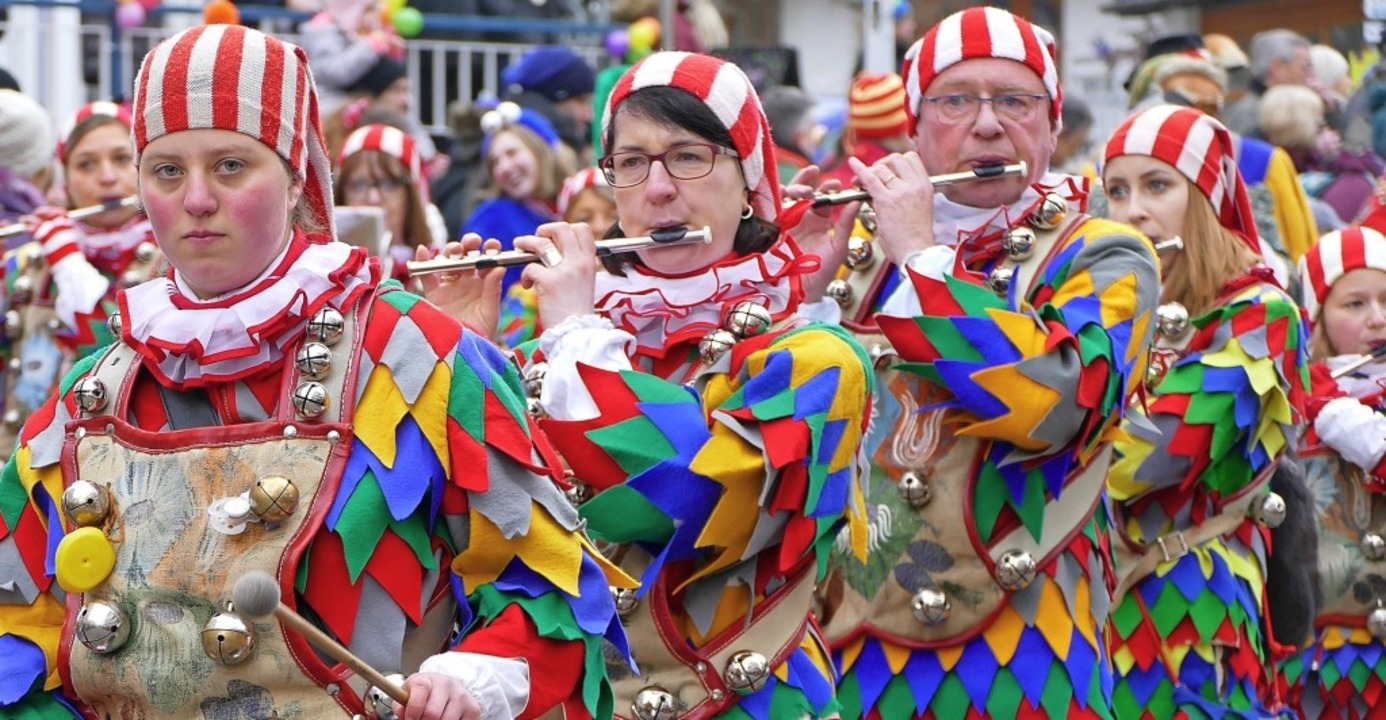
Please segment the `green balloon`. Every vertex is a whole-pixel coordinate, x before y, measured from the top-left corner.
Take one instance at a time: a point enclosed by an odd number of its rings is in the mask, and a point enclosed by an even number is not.
[[[424,24],[423,14],[415,8],[406,6],[398,9],[391,15],[391,22],[398,33],[405,38],[414,38],[422,31]]]

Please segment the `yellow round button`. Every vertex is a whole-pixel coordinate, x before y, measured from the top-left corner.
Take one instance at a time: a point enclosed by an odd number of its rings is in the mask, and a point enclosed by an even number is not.
[[[115,563],[115,553],[114,548],[101,529],[94,527],[82,527],[66,535],[58,545],[55,558],[56,578],[60,586],[68,592],[83,593],[97,586],[112,573]]]

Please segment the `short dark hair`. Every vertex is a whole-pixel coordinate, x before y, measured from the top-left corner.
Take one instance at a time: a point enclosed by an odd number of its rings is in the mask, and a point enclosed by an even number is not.
[[[632,92],[618,107],[612,108],[611,120],[604,134],[604,148],[614,148],[617,121],[620,114],[643,118],[658,124],[685,129],[710,142],[729,148],[735,148],[730,132],[706,104],[683,90],[666,86],[653,86]],[[780,229],[778,225],[753,215],[739,224],[733,248],[740,255],[762,252],[768,249],[778,240]],[[601,258],[604,267],[613,274],[624,275],[623,268],[640,263],[636,253],[621,253]],[[624,234],[618,223],[609,230],[605,238],[620,237]]]

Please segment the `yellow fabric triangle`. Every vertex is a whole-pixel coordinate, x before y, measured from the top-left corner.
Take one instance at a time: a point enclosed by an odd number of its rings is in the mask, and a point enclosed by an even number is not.
[[[371,408],[370,412],[357,412],[354,417],[354,435],[387,467],[393,467],[396,453],[396,430],[409,408],[393,379],[388,367],[378,364],[373,369],[357,407]]]
[[[990,420],[982,420],[960,429],[958,434],[1001,440],[1010,443],[1023,450],[1038,452],[1048,449],[1048,443],[1032,437],[1031,433],[1040,421],[1049,414],[1060,397],[1059,393],[1022,375],[1012,366],[999,366],[974,372],[971,379],[1008,407],[1010,411]]]
[[[1044,585],[1040,589],[1040,599],[1036,614],[1036,625],[1058,657],[1065,658],[1069,656],[1069,651],[1073,636],[1073,621],[1056,582],[1045,578]]]
[[[1009,665],[1018,649],[1018,645],[1025,626],[1024,620],[1013,608],[1008,605],[1002,611],[995,620],[984,632],[983,636],[996,659],[998,665],[1005,666]]]
[[[452,567],[462,577],[466,587],[473,588],[494,581],[515,556],[569,595],[577,596],[582,552],[582,545],[574,540],[573,533],[561,527],[542,506],[532,503],[529,533],[510,539],[505,538],[498,527],[483,515],[474,510],[470,512],[470,535],[467,548],[453,560]]]
[[[443,468],[450,472],[451,467],[449,446],[447,435],[448,404],[452,385],[452,371],[443,363],[439,361],[409,411],[432,447]]]

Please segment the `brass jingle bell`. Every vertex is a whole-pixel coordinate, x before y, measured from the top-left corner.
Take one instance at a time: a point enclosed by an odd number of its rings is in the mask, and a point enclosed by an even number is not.
[[[1167,339],[1174,340],[1181,338],[1188,330],[1190,323],[1190,318],[1187,308],[1178,302],[1171,302],[1159,306],[1157,310],[1156,331],[1159,335]]]
[[[386,692],[375,686],[370,686],[365,693],[365,707],[367,715],[382,720],[396,720],[397,717],[393,710],[393,700]],[[398,686],[403,686],[406,677],[397,673],[385,674],[385,678]]]
[[[296,510],[300,497],[297,487],[289,480],[282,476],[273,475],[258,479],[248,492],[250,511],[266,523],[280,523],[288,519]]]
[[[637,720],[674,720],[678,715],[678,701],[672,694],[658,686],[650,686],[638,691],[631,706],[632,713]]]
[[[724,318],[723,327],[734,335],[742,339],[756,336],[766,331],[772,325],[772,318],[769,309],[763,304],[753,301],[742,301],[733,306]]]
[[[1013,266],[1007,265],[998,265],[991,271],[986,280],[987,285],[996,293],[1002,295],[1006,295],[1009,293],[1015,270]]]
[[[857,236],[850,236],[847,242],[847,250],[844,263],[853,270],[864,271],[874,265],[875,259],[874,243],[870,239]]]
[[[136,246],[134,256],[136,260],[142,263],[147,263],[153,261],[157,255],[158,249],[156,243],[145,241]]]
[[[571,487],[565,489],[564,494],[566,498],[574,507],[578,507],[591,498],[592,494],[590,487],[580,482],[570,479]]]
[[[1379,605],[1369,613],[1366,623],[1368,629],[1373,636],[1379,639],[1386,639],[1386,609]]]
[[[88,376],[81,379],[73,387],[72,394],[76,403],[81,410],[87,413],[96,413],[105,407],[109,399],[106,386],[101,380],[95,377]]]
[[[1047,192],[1038,208],[1031,214],[1027,220],[1029,224],[1038,229],[1045,230],[1050,230],[1055,228],[1064,221],[1068,213],[1068,204],[1062,195],[1054,192]]]
[[[340,340],[345,328],[345,321],[341,313],[336,309],[330,306],[324,306],[311,317],[307,326],[307,332],[310,337],[318,342],[331,346]]]
[[[841,279],[833,279],[826,287],[824,291],[824,295],[832,299],[841,307],[846,307],[851,304],[854,297],[854,291],[850,284],[845,280]]]
[[[627,617],[638,607],[639,601],[636,590],[629,588],[624,588],[612,586],[610,590],[611,595],[619,616],[623,618]]]
[[[109,514],[111,505],[110,498],[105,488],[89,481],[76,480],[62,492],[61,501],[65,513],[74,524],[80,527],[100,526]]]
[[[1010,550],[1003,554],[998,560],[996,566],[996,580],[1003,589],[1013,592],[1021,590],[1029,586],[1035,579],[1037,572],[1037,565],[1032,555],[1026,551]]]
[[[324,344],[317,342],[307,342],[300,346],[295,355],[295,366],[302,375],[313,380],[319,380],[328,374],[331,370],[332,358],[331,350]]]
[[[1360,546],[1364,556],[1367,560],[1374,561],[1379,561],[1386,558],[1386,538],[1380,534],[1375,532],[1369,532],[1364,534],[1360,542]]]
[[[1002,248],[1010,259],[1018,261],[1028,259],[1032,254],[1037,240],[1035,232],[1030,227],[1018,226],[1008,229],[1003,235],[1001,241]]]
[[[1273,490],[1252,506],[1254,518],[1261,524],[1270,529],[1275,529],[1283,523],[1287,515],[1287,505],[1285,499]]]
[[[16,310],[11,309],[6,312],[4,318],[4,333],[7,338],[16,339],[22,334],[23,326],[22,315]]]
[[[214,613],[204,626],[201,636],[203,649],[207,656],[217,663],[228,666],[233,666],[243,662],[251,656],[255,643],[254,631],[249,624],[237,614],[227,611]]]
[[[874,236],[877,230],[877,215],[872,204],[863,202],[859,207],[856,218],[861,224],[864,230]]]
[[[526,395],[531,398],[539,398],[541,394],[542,388],[547,375],[547,371],[548,367],[546,362],[536,362],[524,370],[523,377],[523,384]]]
[[[33,289],[33,279],[26,275],[20,275],[14,282],[10,292],[10,300],[11,304],[26,304],[32,299]]]
[[[119,312],[113,312],[107,319],[107,328],[112,336],[118,338],[122,336],[123,332],[123,318]]]
[[[932,490],[929,484],[915,472],[908,471],[903,473],[897,484],[897,491],[901,499],[914,508],[919,508],[929,503],[932,498]]]
[[[925,626],[935,626],[944,624],[948,620],[951,613],[951,602],[945,593],[941,590],[930,588],[926,588],[915,594],[911,599],[911,609],[916,620]]]
[[[709,364],[715,363],[719,358],[736,344],[737,338],[729,331],[722,329],[709,331],[699,343],[699,353],[703,362]]]
[[[770,668],[766,657],[759,653],[751,651],[741,651],[736,653],[730,658],[724,673],[724,677],[729,687],[738,691],[756,692],[764,688],[770,674]]]
[[[127,643],[130,633],[130,623],[123,613],[113,604],[101,601],[90,601],[83,605],[74,621],[76,638],[82,645],[95,654],[102,655],[114,653]]]
[[[292,399],[295,408],[300,415],[306,418],[314,418],[322,415],[328,407],[330,400],[326,387],[317,381],[308,381],[298,385],[294,391]]]

